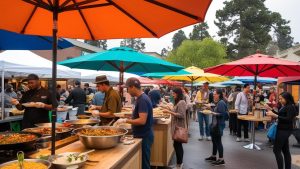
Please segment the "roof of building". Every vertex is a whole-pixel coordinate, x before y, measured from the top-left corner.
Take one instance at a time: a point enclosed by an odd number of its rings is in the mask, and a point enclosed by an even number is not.
[[[300,44],[299,44],[297,45],[296,45],[292,47],[282,51],[277,52],[276,56],[274,57],[276,57],[292,61],[300,62]]]
[[[94,52],[98,52],[103,51],[103,49],[98,47],[94,46],[88,44],[74,39],[64,38],[65,39],[71,43],[75,46],[80,47],[78,48],[82,48],[89,51]]]

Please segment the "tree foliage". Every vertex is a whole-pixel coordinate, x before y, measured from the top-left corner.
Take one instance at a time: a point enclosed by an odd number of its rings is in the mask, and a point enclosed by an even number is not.
[[[107,40],[85,40],[84,42],[93,46],[94,46],[104,49],[102,50],[107,50]]]
[[[165,48],[164,47],[161,51],[161,56],[166,57],[168,54],[169,50],[168,50]]]
[[[192,31],[189,35],[190,40],[204,40],[202,39],[207,38],[211,37],[208,31],[209,27],[206,22],[204,22],[193,26],[193,30]]]
[[[172,39],[172,42],[173,46],[172,44],[173,49],[175,49],[180,46],[183,41],[187,39],[186,35],[185,35],[184,31],[180,30],[176,33],[175,33]]]
[[[172,50],[169,54],[167,58],[168,61],[184,66],[184,67],[195,66],[202,68],[208,67],[223,63],[227,61],[225,57],[226,57],[226,47],[222,44],[213,40],[214,39],[208,38],[206,38],[201,41],[197,40],[186,40],[182,42],[182,43],[176,50]]]
[[[272,39],[271,33],[274,33],[276,37],[276,41],[278,45],[281,50],[291,47],[293,43],[293,39],[290,35],[291,31],[288,25],[289,21],[284,20],[279,13],[269,11],[264,4],[265,0],[233,0],[224,2],[225,6],[224,8],[216,12],[216,16],[217,20],[214,22],[219,29],[218,35],[222,38],[221,41],[222,43],[227,45],[228,51],[229,56],[238,58],[246,56],[254,53],[258,49],[264,52]]]
[[[143,52],[145,49],[145,44],[141,39],[137,38],[132,38],[134,39],[124,39],[120,42],[120,46],[124,46],[132,48],[138,51]]]

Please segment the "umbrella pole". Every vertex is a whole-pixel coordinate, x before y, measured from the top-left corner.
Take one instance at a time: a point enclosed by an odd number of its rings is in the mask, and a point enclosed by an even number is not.
[[[257,90],[256,92],[257,84],[257,75],[255,75],[254,80],[254,86],[253,99],[253,106],[255,106],[255,96],[257,93],[256,94]]]
[[[193,92],[193,85],[194,81],[192,79],[191,84],[191,98],[192,100]]]
[[[1,116],[1,120],[4,120],[5,116],[5,108],[4,106],[5,102],[5,98],[4,94],[5,96],[4,92],[5,94],[4,87],[5,87],[4,82],[5,78],[4,80],[5,77],[3,76],[5,75],[4,68],[2,70],[1,88],[1,94],[2,92],[1,99],[1,112],[2,112]]]
[[[119,89],[121,100],[122,105],[123,103],[123,87],[122,87],[124,80],[124,72],[122,71],[120,71],[119,80],[119,86],[120,84]]]
[[[51,120],[52,124],[51,141],[51,154],[54,155],[55,153],[55,145],[56,137],[55,133],[56,115],[57,102],[56,97],[56,84],[57,66],[57,29],[58,13],[58,9],[59,3],[58,5],[58,0],[55,0],[54,2],[53,15],[53,40],[52,45],[53,43],[52,55],[53,53],[52,62],[52,89],[51,87],[52,93],[52,113]]]

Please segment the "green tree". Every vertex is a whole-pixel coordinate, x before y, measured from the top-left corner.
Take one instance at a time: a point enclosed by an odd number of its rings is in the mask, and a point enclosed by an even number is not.
[[[189,38],[192,40],[203,40],[205,38],[211,37],[208,31],[209,27],[206,22],[204,22],[193,26],[193,30],[192,31],[189,35]]]
[[[161,51],[161,56],[166,57],[168,54],[169,50],[168,50],[165,48],[164,47]]]
[[[185,35],[184,31],[180,30],[176,33],[175,33],[172,39],[172,45],[173,49],[175,49],[180,46],[183,41],[187,39],[186,35]]]
[[[287,25],[291,22],[284,19],[282,19],[280,14],[275,12],[273,12],[272,17],[275,21],[276,22],[276,26],[274,26],[274,28],[278,46],[281,50],[287,49],[293,46],[293,37],[290,36],[291,32],[291,28]]]
[[[124,39],[120,42],[120,46],[124,46],[132,48],[138,51],[143,52],[145,48],[145,44],[141,39],[137,38],[132,38],[134,39]]]
[[[216,16],[217,20],[214,22],[219,29],[218,35],[222,38],[222,42],[228,46],[229,57],[238,58],[246,56],[254,53],[258,49],[261,51],[265,52],[267,47],[269,43],[272,39],[271,33],[274,32],[276,36],[276,40],[280,49],[285,49],[289,47],[293,44],[293,39],[290,35],[290,28],[288,25],[289,22],[281,18],[281,14],[269,11],[264,4],[265,0],[233,0],[229,1],[225,1],[224,4],[225,4],[224,8],[216,12]]]
[[[172,50],[169,54],[167,58],[168,61],[184,66],[184,67],[195,66],[202,68],[208,67],[223,63],[227,61],[226,56],[226,47],[222,44],[213,40],[214,39],[208,38],[206,38],[201,41],[197,40],[185,40],[176,50]]]
[[[107,50],[107,40],[85,40],[84,42],[93,46],[94,46],[104,49],[102,50]]]

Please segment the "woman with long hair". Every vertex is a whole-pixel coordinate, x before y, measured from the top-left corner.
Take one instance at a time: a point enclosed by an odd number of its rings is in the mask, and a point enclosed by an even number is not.
[[[186,128],[186,108],[187,106],[185,101],[183,92],[181,88],[175,88],[172,93],[175,101],[174,107],[174,111],[164,110],[165,113],[169,113],[172,115],[172,119],[171,124],[172,129],[171,131],[173,135],[175,128],[175,126]],[[176,157],[177,161],[176,169],[182,169],[183,165],[183,155],[184,153],[182,143],[174,140],[173,145],[176,153]]]
[[[227,115],[228,117],[228,110],[227,105],[223,99],[223,93],[221,89],[218,89],[213,92],[214,104],[217,105],[213,108],[212,115],[212,122],[210,126],[210,130],[212,139],[213,146],[212,155],[204,160],[211,162],[214,166],[226,165],[223,156],[223,146],[222,141],[223,131],[225,127],[225,119]],[[216,157],[217,153],[219,153],[219,158]]]
[[[272,111],[273,109],[269,107],[268,106],[268,110],[267,115],[272,117],[278,119],[277,131],[276,136],[274,142],[273,151],[275,155],[277,163],[278,169],[291,169],[291,156],[289,148],[289,138],[292,133],[295,126],[295,118],[297,115],[297,111],[294,100],[293,96],[289,93],[288,92],[284,92],[279,95],[279,100],[281,107],[278,112]],[[283,152],[283,157],[282,155]],[[284,160],[283,158],[284,155]]]

